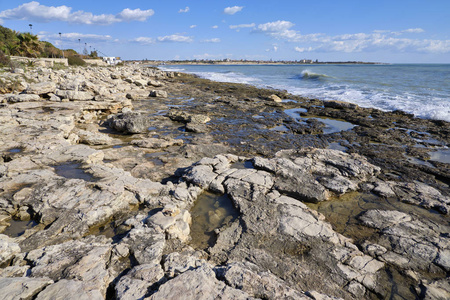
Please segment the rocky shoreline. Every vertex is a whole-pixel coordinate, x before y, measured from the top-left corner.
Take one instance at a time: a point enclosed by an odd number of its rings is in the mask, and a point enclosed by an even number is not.
[[[1,72],[0,119],[0,292],[7,299],[410,299],[448,299],[450,295],[450,203],[449,122],[419,119],[400,111],[384,112],[341,102],[302,98],[282,91],[255,88],[247,85],[213,82],[185,74],[161,71],[155,68],[131,65],[122,67],[93,67],[56,70],[41,67],[15,73]]]

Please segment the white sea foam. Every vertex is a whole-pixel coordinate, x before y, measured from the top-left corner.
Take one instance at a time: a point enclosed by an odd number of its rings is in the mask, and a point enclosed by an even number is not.
[[[392,66],[313,66],[307,69],[301,69],[297,66],[227,66],[226,68],[218,66],[205,66],[201,68],[189,66],[182,66],[184,72],[193,73],[203,78],[223,82],[244,83],[262,87],[269,87],[287,91],[293,94],[324,100],[338,100],[354,103],[364,107],[371,107],[386,111],[401,110],[413,114],[418,117],[450,121],[450,77],[450,65],[435,66],[417,65],[406,66],[400,65]],[[301,80],[303,75],[312,80]]]

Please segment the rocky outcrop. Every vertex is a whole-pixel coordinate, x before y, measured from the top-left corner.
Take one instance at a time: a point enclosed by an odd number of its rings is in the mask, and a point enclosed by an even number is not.
[[[447,167],[445,163],[430,161],[418,166],[405,159],[405,155],[426,159],[431,146],[449,144],[445,123],[416,119],[404,114],[383,112],[334,101],[321,101],[243,85],[214,83],[190,76],[135,66],[108,68],[38,69],[11,75],[0,74],[11,94],[0,95],[0,291],[6,299],[80,298],[85,299],[161,299],[180,298],[305,299],[448,298],[449,247]],[[314,116],[343,119],[352,123],[351,129],[325,134],[327,125]],[[21,81],[23,86],[15,90],[9,84]],[[163,86],[165,91],[151,92]],[[205,197],[212,201],[202,205]],[[322,149],[329,146],[340,150]],[[204,215],[198,216],[200,206]]]

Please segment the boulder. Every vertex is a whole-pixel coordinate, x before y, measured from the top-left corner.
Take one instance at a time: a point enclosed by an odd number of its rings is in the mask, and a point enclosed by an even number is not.
[[[106,122],[108,126],[118,131],[128,133],[143,133],[148,132],[148,129],[151,125],[151,120],[148,116],[138,112],[127,112],[123,113],[109,116]]]
[[[166,98],[168,97],[168,93],[166,91],[160,90],[151,90],[149,96],[151,97]]]
[[[278,103],[282,102],[282,99],[278,96],[274,94],[273,94],[269,96],[268,99],[269,100],[270,100],[274,102],[278,102]]]
[[[55,93],[56,89],[56,84],[53,82],[40,82],[38,83],[30,84],[23,93],[30,94],[32,94],[43,95],[51,93]]]
[[[44,99],[40,98],[40,96],[36,94],[21,94],[17,95],[11,95],[7,97],[7,101],[10,102],[14,103],[19,102],[23,102],[40,101],[44,101]]]
[[[68,99],[72,101],[85,101],[92,100],[94,99],[94,95],[90,92],[85,91],[65,90],[56,90],[55,94],[59,97],[63,99]]]

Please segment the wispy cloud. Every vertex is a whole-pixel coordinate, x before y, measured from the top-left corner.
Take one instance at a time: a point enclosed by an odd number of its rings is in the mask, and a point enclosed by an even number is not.
[[[133,39],[132,42],[135,42],[146,45],[147,44],[154,44],[156,42],[154,38],[146,37],[140,37]]]
[[[197,27],[197,25],[191,25],[190,28],[192,29]]]
[[[210,39],[202,40],[203,43],[217,43],[221,42],[221,39],[219,38],[214,38]]]
[[[193,55],[193,58],[198,59],[223,59],[225,57],[230,57],[233,55],[231,54],[215,54],[203,53],[205,54]]]
[[[402,35],[423,33],[425,31],[420,28],[413,28],[400,31],[382,30],[377,30],[370,33],[358,33],[344,34],[332,36],[321,33],[317,33],[304,35],[292,28],[296,25],[290,21],[278,20],[278,21],[261,24],[254,28],[252,32],[264,34],[273,38],[301,44],[294,48],[296,52],[342,52],[349,53],[366,51],[391,50],[407,52],[450,53],[450,40],[440,40],[418,39],[402,37]]]
[[[80,33],[62,33],[60,38],[59,34],[50,34],[43,32],[38,34],[39,38],[42,39],[44,38],[49,39],[60,39],[74,41],[78,41],[78,39],[85,41],[83,42],[90,41],[108,41],[113,39],[110,35],[86,34]]]
[[[193,41],[192,37],[182,35],[178,34],[174,34],[167,36],[159,37],[156,39],[160,42],[177,42],[188,43],[193,42]]]
[[[39,2],[34,1],[25,3],[15,8],[6,10],[0,12],[0,20],[27,20],[37,22],[48,22],[59,21],[73,23],[92,25],[108,25],[121,22],[141,21],[145,21],[155,13],[152,9],[147,10],[135,9],[131,9],[127,8],[116,14],[105,14],[95,15],[91,12],[79,11],[72,12],[72,8],[64,5],[58,6],[51,6],[41,5]]]
[[[177,12],[180,13],[185,13],[189,12],[190,8],[188,7],[184,8],[186,9],[181,9]]]
[[[266,52],[277,52],[278,50],[278,46],[277,44],[273,44],[272,47],[273,48],[266,49]]]
[[[403,33],[419,33],[424,32],[419,29],[407,30],[399,32],[389,31],[376,31],[372,33],[363,33],[347,34],[332,36],[322,34],[298,36],[296,41],[308,45],[301,47],[296,47],[295,50],[299,52],[341,52],[350,53],[367,51],[388,50],[393,50],[399,52],[445,53],[450,53],[450,40],[417,39],[400,37]]]
[[[214,29],[218,29],[220,27],[217,25],[215,25],[210,28]]]
[[[240,31],[240,29],[247,28],[253,28],[257,25],[254,23],[250,23],[252,24],[244,24],[234,25],[230,25],[229,28],[237,31]]]
[[[224,9],[224,13],[229,15],[233,15],[238,12],[243,11],[241,10],[245,7],[241,6],[234,6],[232,7],[228,7]]]
[[[407,29],[402,31],[402,32],[407,33],[421,33],[425,32],[425,30],[421,28],[410,28],[412,29]]]

